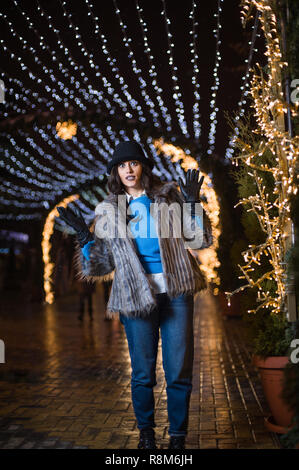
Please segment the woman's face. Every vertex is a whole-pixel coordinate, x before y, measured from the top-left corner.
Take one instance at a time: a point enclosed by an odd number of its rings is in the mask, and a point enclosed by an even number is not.
[[[120,163],[118,166],[118,173],[122,183],[125,187],[125,189],[133,188],[136,189],[141,189],[141,182],[140,182],[142,171],[142,164],[138,161],[134,160],[130,160]]]

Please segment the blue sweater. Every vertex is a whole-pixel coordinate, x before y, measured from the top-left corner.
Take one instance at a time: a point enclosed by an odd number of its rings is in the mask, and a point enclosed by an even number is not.
[[[133,241],[141,263],[146,273],[159,273],[163,272],[161,260],[159,243],[154,220],[150,214],[150,207],[151,201],[147,195],[143,194],[143,195],[130,201],[129,206],[130,212],[133,217],[137,217],[137,221],[129,221],[129,228],[134,236]]]

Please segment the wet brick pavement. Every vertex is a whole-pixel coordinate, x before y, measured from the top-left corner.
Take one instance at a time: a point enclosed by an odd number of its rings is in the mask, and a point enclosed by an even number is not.
[[[101,449],[133,449],[137,447],[139,433],[137,429],[130,397],[130,363],[124,331],[118,320],[105,321],[101,292],[96,295],[96,314],[93,322],[86,316],[81,324],[77,318],[77,299],[74,295],[60,300],[53,305],[25,304],[19,299],[2,302],[0,314],[0,337],[5,343],[5,364],[0,364],[0,448],[5,449],[58,449],[70,448]],[[224,318],[219,311],[214,297],[207,292],[196,295],[194,383],[190,407],[189,431],[186,444],[186,449],[274,449],[280,447],[277,436],[268,432],[264,426],[262,418],[268,414],[257,371],[250,363],[250,353],[244,341],[242,321],[238,318]],[[157,385],[155,389],[156,411],[156,434],[159,448],[166,449],[168,445],[166,387],[162,366],[160,348],[157,366]]]

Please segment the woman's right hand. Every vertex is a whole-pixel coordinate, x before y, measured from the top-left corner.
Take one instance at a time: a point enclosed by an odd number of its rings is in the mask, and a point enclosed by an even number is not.
[[[78,240],[81,247],[83,247],[87,243],[93,239],[93,238],[89,230],[79,209],[75,208],[73,212],[69,207],[65,208],[61,206],[57,206],[57,210],[61,219],[68,225],[72,227],[77,233]]]

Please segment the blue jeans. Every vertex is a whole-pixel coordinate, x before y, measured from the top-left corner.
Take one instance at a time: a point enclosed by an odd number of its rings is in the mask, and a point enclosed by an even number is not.
[[[155,426],[154,415],[154,399],[153,388],[156,384],[156,362],[160,328],[161,330],[163,365],[167,386],[167,398],[169,426],[169,436],[185,436],[187,432],[190,396],[192,388],[192,374],[194,350],[193,325],[193,310],[194,304],[193,295],[182,295],[172,299],[166,294],[157,294],[157,307],[147,318],[128,318],[120,314],[120,320],[125,328],[131,360],[132,371],[131,382],[132,400],[138,427],[142,429]]]

